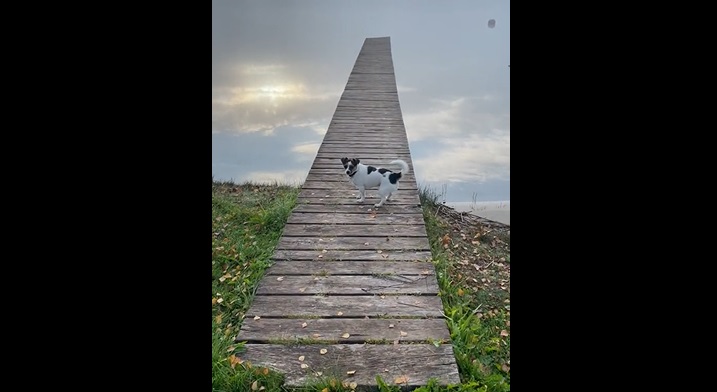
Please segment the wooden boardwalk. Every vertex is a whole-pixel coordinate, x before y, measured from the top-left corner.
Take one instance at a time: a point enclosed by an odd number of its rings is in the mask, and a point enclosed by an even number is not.
[[[375,387],[377,375],[390,385],[398,382],[411,388],[424,385],[433,377],[443,384],[460,382],[449,333],[442,315],[443,310],[423,218],[396,86],[389,37],[365,40],[323,141],[299,195],[298,204],[291,214],[273,256],[274,263],[258,287],[255,298],[245,317],[237,341],[247,341],[247,351],[241,357],[257,365],[267,366],[285,374],[287,386],[300,386],[319,377],[334,376],[365,388]],[[396,169],[388,164],[395,159],[404,159],[412,171],[401,179],[399,189],[388,202],[378,209],[372,205],[378,201],[376,189],[366,190],[366,202],[356,203],[357,190],[344,173],[340,157],[358,158],[365,164]]]

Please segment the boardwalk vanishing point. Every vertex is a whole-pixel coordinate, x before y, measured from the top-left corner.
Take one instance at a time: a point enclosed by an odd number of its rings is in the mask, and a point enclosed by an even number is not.
[[[399,384],[411,389],[424,385],[433,377],[442,385],[461,383],[446,323],[423,217],[396,86],[389,36],[365,40],[321,145],[273,255],[273,263],[260,283],[236,340],[248,342],[242,358],[258,366],[265,366],[284,374],[286,387],[300,387],[313,380],[329,377],[356,383],[360,390],[376,388],[376,375],[388,384]],[[359,158],[363,164],[399,170],[387,164],[394,159],[403,159],[412,170],[401,179],[399,190],[380,209],[373,206],[379,200],[375,189],[367,190],[365,203],[356,203],[357,190],[347,179],[340,161],[341,157]]]

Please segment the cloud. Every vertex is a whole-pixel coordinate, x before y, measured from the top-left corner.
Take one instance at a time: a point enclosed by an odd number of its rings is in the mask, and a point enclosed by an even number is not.
[[[402,104],[405,111],[404,116],[404,122],[406,126],[407,136],[410,142],[433,138],[465,137],[472,134],[490,133],[492,129],[509,129],[509,110],[503,100],[491,95],[486,94],[479,97],[463,97],[441,100],[435,99],[428,101],[433,105],[427,108],[417,108],[414,112]],[[506,106],[502,111],[501,105]]]
[[[494,129],[489,135],[474,135],[453,139],[445,139],[438,143],[433,143],[433,147],[428,149],[429,153],[414,158],[413,161],[417,175],[424,181],[436,183],[465,182],[474,182],[481,183],[493,180],[510,180],[510,133],[504,130]]]
[[[223,73],[221,83],[215,83],[212,92],[212,133],[241,133],[262,132],[269,135],[277,128],[283,126],[309,126],[318,134],[323,135],[328,127],[329,122],[343,89],[342,85],[312,83],[300,73],[292,74],[286,65],[275,63],[252,63],[235,66],[232,71]]]
[[[300,161],[313,161],[321,144],[322,143],[305,143],[299,144],[291,148],[291,152],[297,153],[297,159]]]

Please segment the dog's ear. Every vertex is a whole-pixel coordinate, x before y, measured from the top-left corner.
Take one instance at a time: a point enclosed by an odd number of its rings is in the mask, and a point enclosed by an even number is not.
[[[359,159],[355,158],[351,159],[351,160],[354,166],[358,165],[360,161]]]
[[[350,160],[348,158],[344,157],[342,158],[341,159],[342,164],[346,165],[345,164]]]

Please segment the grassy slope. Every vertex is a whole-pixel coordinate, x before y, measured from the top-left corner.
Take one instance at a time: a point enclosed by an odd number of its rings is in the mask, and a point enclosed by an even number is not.
[[[213,391],[248,391],[252,390],[283,391],[282,378],[280,374],[241,361],[242,346],[233,342],[257,286],[270,262],[270,258],[298,194],[298,188],[278,185],[268,186],[249,184],[215,183],[213,188],[212,207],[212,350],[212,381]],[[437,195],[429,190],[423,190],[421,194],[424,216],[437,270],[445,312],[463,384],[446,388],[430,384],[415,391],[508,391],[510,379],[509,370],[509,306],[505,305],[506,294],[486,284],[479,288],[470,283],[480,281],[458,270],[460,262],[447,244],[447,240],[455,234],[451,232],[451,226],[438,211],[440,206]],[[498,258],[509,263],[509,249],[492,247],[481,241],[476,243],[471,254],[477,261]],[[302,389],[306,391],[350,391],[352,385],[328,379]],[[399,391],[398,387],[384,384],[380,379],[378,388],[382,391]],[[484,234],[481,227],[467,227],[474,230]]]

